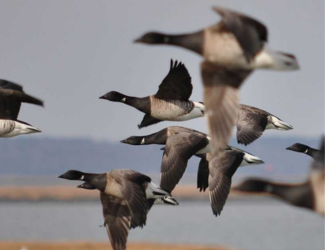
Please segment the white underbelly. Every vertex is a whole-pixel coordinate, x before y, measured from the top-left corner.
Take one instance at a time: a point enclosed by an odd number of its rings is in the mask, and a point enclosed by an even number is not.
[[[19,134],[14,133],[15,129],[15,121],[9,120],[4,120],[0,119],[0,137],[4,137],[4,138],[8,137],[12,137],[17,135]]]
[[[177,121],[178,117],[185,115],[188,112],[186,108],[186,104],[185,103],[181,101],[167,102],[163,100],[151,98],[155,100],[151,102],[151,111],[150,115],[155,118],[162,120],[173,121]]]
[[[180,116],[175,119],[175,121],[184,121],[193,119],[201,117],[205,116],[204,115],[201,110],[197,108],[193,108],[190,113]]]

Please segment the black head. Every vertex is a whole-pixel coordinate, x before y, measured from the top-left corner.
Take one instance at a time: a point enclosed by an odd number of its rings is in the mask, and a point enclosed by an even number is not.
[[[120,141],[122,143],[133,145],[142,145],[146,143],[145,140],[145,138],[141,136],[132,136],[130,137]]]
[[[165,34],[154,32],[148,32],[139,38],[133,41],[136,43],[154,44],[161,44],[168,43],[168,38]]]
[[[77,188],[89,189],[90,190],[96,189],[97,188],[92,185],[86,182],[82,184],[77,186]]]
[[[303,144],[297,143],[296,143],[291,146],[285,149],[289,150],[303,153],[307,153],[310,148],[309,146]]]
[[[268,189],[269,183],[263,180],[253,179],[248,179],[243,182],[235,187],[234,189],[239,191],[248,192],[264,192],[268,191]]]
[[[75,170],[70,170],[65,173],[59,176],[58,178],[61,178],[71,180],[83,180],[84,174],[85,173]]]
[[[125,102],[125,100],[126,96],[120,93],[115,91],[111,91],[100,97],[98,98],[103,99],[104,99],[115,102]]]

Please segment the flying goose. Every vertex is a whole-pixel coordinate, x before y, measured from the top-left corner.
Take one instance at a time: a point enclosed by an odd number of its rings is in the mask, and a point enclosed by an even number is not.
[[[320,150],[312,148],[306,145],[300,143],[296,143],[291,146],[285,149],[298,152],[303,153],[308,155],[315,159],[317,155],[320,151]]]
[[[266,129],[274,129],[284,131],[294,129],[291,125],[284,122],[279,118],[265,111],[248,105],[240,104],[239,109],[239,114],[238,119],[236,123],[237,129],[237,139],[238,143],[242,144],[247,145],[251,143],[260,137]]]
[[[165,190],[172,192],[175,187],[179,182],[183,175],[186,169],[188,160],[194,155],[197,155],[202,158],[199,169],[204,167],[201,165],[206,165],[204,154],[211,152],[210,139],[206,134],[195,130],[183,127],[171,126],[160,131],[146,136],[132,136],[120,142],[132,145],[141,145],[156,144],[165,145],[161,166],[161,175],[160,186]],[[225,147],[225,151],[236,151],[243,155],[242,160],[239,165],[258,164],[264,163],[263,161],[257,157],[252,155],[249,153],[236,148],[234,147],[229,146]],[[203,186],[198,187],[201,188],[205,190]],[[199,179],[203,181],[203,177]]]
[[[158,92],[154,95],[147,96],[142,98],[127,96],[115,91],[109,92],[101,97],[99,98],[115,102],[121,102],[137,109],[145,114],[145,115],[142,121],[138,126],[140,128],[158,123],[164,120],[173,121],[183,121],[205,116],[204,115],[204,105],[199,102],[194,102],[188,99],[191,95],[193,87],[191,83],[191,78],[184,64],[183,63],[171,60],[169,72],[160,85]]]
[[[209,161],[212,157],[210,153],[206,153],[204,154],[196,154],[195,156],[201,158],[199,165],[197,177],[197,187],[201,193],[201,191],[205,192],[206,188],[209,187],[208,180],[209,174]],[[240,163],[239,167],[244,166],[263,164],[264,162],[259,158],[245,151],[235,147],[231,146],[228,146],[224,149],[226,153],[229,152],[233,151],[244,154],[244,156],[241,162]],[[215,168],[215,166],[210,166],[210,167]],[[225,154],[229,156],[230,158],[230,154]],[[236,155],[236,156],[241,154],[233,154]]]
[[[315,160],[312,164],[308,179],[302,183],[291,184],[283,183],[277,183],[266,180],[260,179],[248,179],[243,182],[234,188],[237,190],[247,192],[262,192],[269,193],[280,198],[294,206],[306,208],[314,211],[323,215],[325,215],[325,176],[324,153],[324,139],[323,137],[322,142],[321,150],[315,154]]]
[[[273,51],[267,47],[268,33],[266,26],[255,19],[234,11],[219,7],[214,7],[213,10],[217,12],[222,18],[220,22],[195,33],[176,35],[171,35],[154,32],[147,33],[135,41],[148,44],[167,44],[183,47],[195,52],[204,57],[204,60],[201,65],[201,73],[204,85],[204,98],[206,106],[206,111],[209,129],[212,140],[212,144],[213,152],[216,152],[226,145],[231,135],[231,129],[235,124],[238,113],[238,98],[239,88],[243,82],[253,70],[259,68],[277,70],[297,70],[299,67],[296,59],[293,55],[281,52]]]
[[[207,154],[195,155],[201,158],[198,171],[197,178],[197,187],[200,191],[204,191],[209,187],[209,194],[210,202],[213,214],[216,216],[220,215],[222,211],[230,191],[232,178],[238,168],[238,167],[252,165],[260,164],[265,163],[257,157],[252,155],[247,152],[232,146],[227,146],[224,151],[221,151],[217,154],[205,153]]]
[[[219,14],[222,18],[218,23],[197,32],[186,34],[174,35],[155,32],[148,32],[133,42],[154,45],[166,44],[178,46],[192,51],[204,57],[205,60],[214,64],[229,68],[252,70],[259,68],[277,70],[296,70],[300,68],[294,55],[276,51],[274,51],[267,46],[268,38],[268,34],[267,27],[260,22],[246,15],[221,7],[213,7],[213,10]]]
[[[85,183],[78,186],[79,188],[90,189],[98,189],[100,192],[100,198],[103,209],[104,222],[113,250],[125,250],[126,246],[129,229],[139,227],[145,226],[147,218],[147,214],[156,199],[166,199],[168,204],[177,205],[177,201],[170,197],[169,193],[162,189],[152,182],[150,177],[132,170],[113,170],[106,173],[98,174],[86,173],[74,170],[70,170],[58,177],[60,178],[84,181]]]
[[[43,106],[43,102],[40,100],[27,94],[23,91],[23,87],[15,83],[5,80],[0,79],[0,137],[12,137],[24,134],[27,134],[41,132],[39,129],[25,122],[18,120],[18,116],[22,102]]]

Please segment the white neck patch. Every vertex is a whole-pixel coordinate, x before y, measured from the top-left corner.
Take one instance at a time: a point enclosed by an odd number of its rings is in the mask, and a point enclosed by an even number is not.
[[[308,148],[307,148],[304,153],[307,153],[308,152]]]
[[[83,180],[84,179],[84,175],[82,175],[80,179]]]
[[[143,145],[145,142],[145,138],[143,138],[140,144]]]
[[[125,102],[126,100],[126,98],[125,97],[120,101]]]

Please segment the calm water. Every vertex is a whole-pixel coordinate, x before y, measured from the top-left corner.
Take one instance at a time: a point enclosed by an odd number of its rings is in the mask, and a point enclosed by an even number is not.
[[[221,217],[215,218],[212,214],[208,202],[182,202],[179,207],[161,206],[156,206],[150,211],[146,228],[131,230],[129,237],[129,241],[147,241],[173,243],[214,244],[243,249],[262,250],[296,250],[301,249],[324,250],[324,218],[318,215],[302,209],[297,209],[274,200],[258,199],[249,198],[249,200],[229,200]],[[52,202],[44,202],[40,203],[0,203],[0,240],[57,241],[75,240],[90,241],[103,241],[108,240],[105,229],[98,226],[103,223],[100,203],[94,202],[62,203]]]

